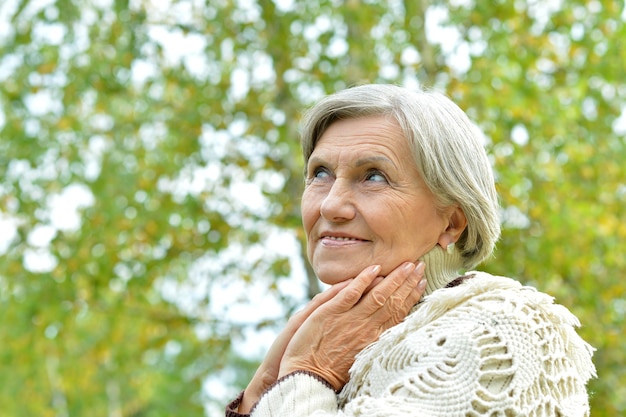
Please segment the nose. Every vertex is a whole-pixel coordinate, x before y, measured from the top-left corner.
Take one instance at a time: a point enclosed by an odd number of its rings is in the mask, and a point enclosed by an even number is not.
[[[323,218],[332,222],[344,222],[353,219],[356,215],[356,208],[354,204],[354,198],[353,191],[347,181],[339,179],[334,181],[328,192],[322,202],[320,209],[320,213]]]

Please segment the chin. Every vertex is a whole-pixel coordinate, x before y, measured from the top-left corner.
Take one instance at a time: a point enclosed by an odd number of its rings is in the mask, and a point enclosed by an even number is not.
[[[327,267],[318,268],[314,267],[314,270],[319,280],[325,284],[330,285],[334,285],[339,283],[356,277],[364,268],[359,269],[352,266],[347,268],[345,267],[342,268],[336,267],[331,268]]]
[[[319,277],[319,280],[323,283],[330,286],[337,284],[346,280],[348,278],[344,279],[326,279],[322,277]]]

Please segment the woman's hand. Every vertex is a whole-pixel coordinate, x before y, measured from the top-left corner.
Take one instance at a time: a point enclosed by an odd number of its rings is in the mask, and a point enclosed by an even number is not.
[[[279,338],[283,337],[280,356],[276,351],[274,366],[280,361],[278,378],[297,370],[307,370],[320,376],[332,385],[335,390],[340,390],[349,379],[349,370],[353,363],[357,353],[376,340],[383,331],[399,323],[422,296],[427,282],[423,278],[424,266],[421,262],[417,268],[414,263],[405,263],[397,268],[382,280],[377,275],[381,267],[371,267],[365,270],[330,298],[328,293],[314,305],[309,305],[295,321],[287,326],[293,334],[287,335],[284,331]],[[336,286],[331,289],[334,294]]]
[[[273,343],[268,352],[264,360],[256,372],[253,378],[245,390],[241,404],[239,406],[239,412],[246,414],[258,400],[264,391],[277,381],[282,358],[285,351],[293,336],[309,316],[322,305],[332,299],[353,280],[348,280],[337,284],[316,295],[303,309],[292,316],[289,320],[286,326]]]

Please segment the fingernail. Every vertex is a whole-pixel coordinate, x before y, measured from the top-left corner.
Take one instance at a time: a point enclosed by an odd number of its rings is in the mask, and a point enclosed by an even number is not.
[[[410,262],[406,263],[404,267],[404,271],[408,274],[414,271],[415,269],[415,264],[414,264]]]
[[[374,265],[372,268],[372,274],[376,274],[376,275],[380,272],[381,268],[381,266],[379,265]]]
[[[427,281],[424,277],[418,284],[417,286],[418,290],[422,291],[426,288],[427,282]]]
[[[416,270],[418,273],[422,273],[424,271],[425,267],[425,263],[420,261],[417,266]]]

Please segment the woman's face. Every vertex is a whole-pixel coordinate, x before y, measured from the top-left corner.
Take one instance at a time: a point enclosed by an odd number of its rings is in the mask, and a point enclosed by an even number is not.
[[[443,247],[454,240],[449,236],[450,214],[454,209],[441,212],[436,209],[434,197],[424,183],[416,167],[409,144],[395,120],[384,116],[337,120],[321,136],[308,162],[306,185],[302,198],[302,218],[308,241],[308,258],[320,281],[331,285],[356,276],[367,266],[378,264],[382,266],[381,275],[385,276],[404,261],[414,262],[438,243]]]

